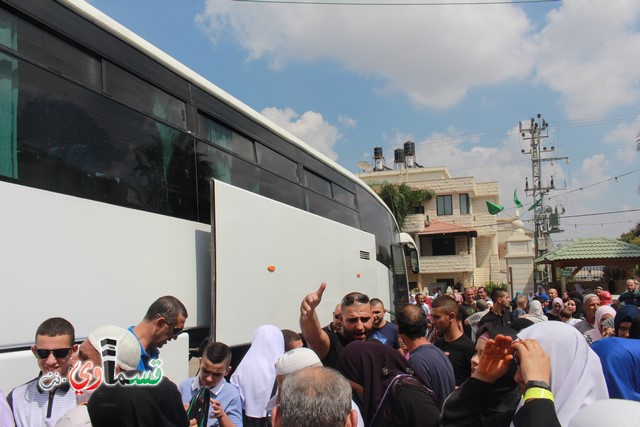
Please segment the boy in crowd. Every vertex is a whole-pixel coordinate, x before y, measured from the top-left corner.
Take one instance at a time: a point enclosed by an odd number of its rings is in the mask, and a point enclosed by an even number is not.
[[[204,350],[200,359],[199,375],[185,380],[178,387],[184,404],[188,404],[195,395],[200,387],[205,386],[210,388],[211,394],[211,412],[207,426],[242,427],[242,403],[239,391],[235,386],[227,382],[224,377],[231,372],[231,351],[228,346],[219,342],[208,344]]]

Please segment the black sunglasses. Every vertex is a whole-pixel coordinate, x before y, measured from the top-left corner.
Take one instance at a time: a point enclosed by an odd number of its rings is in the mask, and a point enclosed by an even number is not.
[[[69,354],[72,348],[62,348],[58,349],[35,349],[36,354],[40,359],[44,359],[48,358],[51,353],[53,353],[54,357],[58,359],[66,358]]]
[[[342,300],[342,305],[345,306],[350,306],[354,304],[356,302],[363,304],[369,303],[369,297],[365,294],[357,293],[359,294],[352,294],[345,296]]]
[[[181,334],[183,332],[183,328],[178,328],[170,321],[165,316],[158,313],[156,314],[163,319],[172,329],[172,334],[173,336],[177,336]]]

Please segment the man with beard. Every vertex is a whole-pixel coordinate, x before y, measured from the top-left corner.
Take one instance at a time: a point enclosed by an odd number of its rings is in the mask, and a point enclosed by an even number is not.
[[[347,344],[356,340],[367,340],[373,326],[373,315],[368,295],[356,292],[349,293],[342,299],[341,308],[341,318],[342,328],[337,334],[329,334],[322,329],[315,309],[320,303],[327,284],[323,282],[317,291],[306,296],[301,303],[300,312],[300,323],[302,334],[310,348],[318,355],[324,366],[336,368],[339,355]]]

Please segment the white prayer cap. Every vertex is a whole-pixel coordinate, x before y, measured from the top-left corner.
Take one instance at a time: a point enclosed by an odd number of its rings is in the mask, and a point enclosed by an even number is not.
[[[304,347],[293,349],[283,354],[275,363],[276,375],[288,375],[308,367],[317,366],[323,366],[319,358],[314,351]]]
[[[116,347],[116,365],[126,371],[137,369],[140,359],[141,354],[140,345],[135,336],[129,331],[121,327],[113,325],[107,325],[99,328],[91,332],[88,337],[89,341],[98,352],[102,352],[100,341],[106,338],[117,340]]]

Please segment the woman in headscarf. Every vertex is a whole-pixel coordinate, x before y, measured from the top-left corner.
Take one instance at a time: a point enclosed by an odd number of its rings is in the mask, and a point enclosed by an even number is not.
[[[348,379],[357,395],[365,426],[370,427],[396,426],[401,427],[424,426],[437,427],[439,422],[439,409],[436,404],[432,392],[421,383],[410,364],[399,352],[384,344],[360,341],[354,341],[345,347],[338,362],[338,370]]]
[[[581,408],[591,403],[608,397],[607,387],[600,362],[597,356],[590,348],[578,330],[562,322],[540,322],[519,332],[517,337],[521,340],[512,343],[510,347],[499,347],[507,340],[511,342],[511,338],[498,335],[495,340],[488,341],[485,353],[490,349],[489,356],[480,360],[481,366],[468,382],[473,380],[485,383],[493,382],[506,373],[515,356],[523,356],[519,351],[529,350],[530,346],[542,349],[545,361],[537,356],[532,363],[547,363],[546,368],[549,388],[553,396],[553,401],[544,398],[531,400],[534,402],[541,401],[555,410],[556,420],[563,427],[568,427],[570,421]],[[545,421],[522,422],[524,415],[518,413],[525,403],[522,399],[503,420],[494,422],[493,427],[503,427],[512,422],[517,427],[524,425],[554,425]],[[469,402],[483,398],[483,389],[478,387],[474,393],[467,393],[464,400],[455,408],[450,407],[449,402],[445,402],[442,417],[446,422],[448,415],[446,410],[465,411]],[[530,360],[519,366],[514,379],[520,386],[523,392],[527,387],[527,379],[531,379]],[[549,415],[547,411],[536,415]],[[467,381],[460,388],[465,389]],[[542,378],[532,378],[538,381]]]
[[[598,295],[600,302],[601,305],[611,305],[613,302],[611,293],[603,290]]]
[[[534,299],[529,306],[529,310],[528,314],[521,316],[521,318],[525,318],[529,320],[534,323],[536,323],[549,320],[543,313],[543,310],[540,301]]]
[[[238,387],[243,401],[243,426],[264,426],[267,416],[266,406],[274,393],[276,376],[275,363],[284,353],[284,339],[281,330],[272,325],[264,325],[255,330],[251,346],[229,381]]]
[[[522,340],[535,339],[550,358],[551,364],[551,373],[550,384],[554,399],[555,410],[559,421],[563,427],[567,427],[570,421],[581,408],[595,401],[608,398],[607,387],[600,362],[596,355],[589,347],[578,330],[562,322],[542,322],[520,332],[517,336]],[[516,380],[523,386],[521,378],[516,375]]]
[[[614,320],[615,336],[626,338],[630,337],[630,328],[634,319],[640,317],[640,308],[632,305],[624,305],[616,314]]]
[[[601,306],[596,310],[595,319],[595,327],[584,334],[585,339],[589,345],[603,338],[602,329],[602,322],[607,319],[612,318],[616,315],[616,311],[610,306]]]
[[[548,319],[548,320],[559,321],[560,321],[560,317],[559,316],[560,312],[564,307],[564,303],[561,298],[557,297],[553,299],[552,304],[552,309],[547,312],[546,315]]]
[[[447,427],[471,427],[480,426],[485,427],[508,426],[514,410],[521,398],[520,389],[514,378],[517,366],[512,363],[507,371],[493,383],[486,383],[473,377],[468,379],[447,398],[443,411],[442,426]],[[476,343],[476,354],[471,358],[472,370],[472,376],[478,368],[485,347],[488,341],[494,339],[500,334],[513,338],[517,338],[517,332],[510,327],[485,324],[479,328]],[[468,399],[469,394],[479,396],[473,399]],[[455,410],[460,407],[464,407],[463,411]]]
[[[611,337],[594,343],[591,348],[599,356],[608,388],[609,398],[614,398],[640,401],[640,340],[615,337]]]

